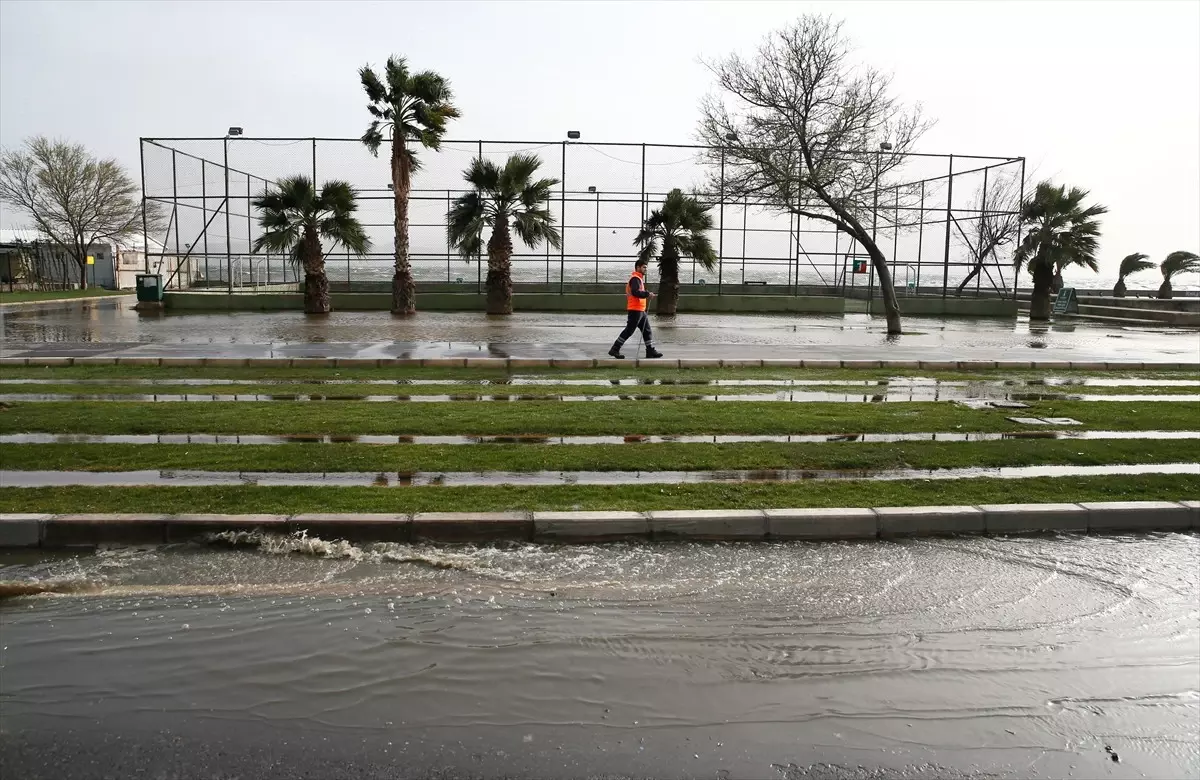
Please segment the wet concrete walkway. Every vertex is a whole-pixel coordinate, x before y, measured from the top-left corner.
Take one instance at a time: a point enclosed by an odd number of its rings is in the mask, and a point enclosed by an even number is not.
[[[91,356],[206,358],[256,358],[428,359],[489,357],[507,359],[602,359],[625,318],[619,313],[608,315],[519,313],[500,319],[476,313],[426,313],[400,320],[385,312],[339,312],[317,319],[297,313],[257,312],[140,316],[126,300],[28,307],[0,314],[4,357]],[[906,335],[889,337],[882,321],[865,316],[681,315],[671,320],[654,320],[656,343],[670,359],[761,360],[765,359],[852,360],[1127,361],[1171,363],[1200,361],[1200,343],[1195,332],[1172,329],[1141,329],[1059,323],[1048,326],[1032,325],[1026,320],[906,317]],[[629,343],[624,350],[630,359],[638,356],[638,343]]]

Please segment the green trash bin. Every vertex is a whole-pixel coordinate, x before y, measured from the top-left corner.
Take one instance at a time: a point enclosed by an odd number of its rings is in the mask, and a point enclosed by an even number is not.
[[[158,274],[138,274],[136,277],[136,288],[137,300],[140,302],[161,302],[163,299],[163,292],[162,276]]]

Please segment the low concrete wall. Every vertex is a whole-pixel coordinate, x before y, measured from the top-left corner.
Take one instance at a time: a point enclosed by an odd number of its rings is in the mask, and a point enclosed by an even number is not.
[[[245,515],[79,514],[0,514],[0,548],[46,548],[88,547],[104,544],[149,544],[179,542],[220,531],[260,529],[281,533],[305,532],[328,540],[370,541],[489,542],[512,540],[555,543],[574,542],[700,540],[736,541],[853,539],[984,534],[1002,535],[1056,531],[1108,533],[1166,530],[1181,531],[1200,528],[1200,501],[1149,501],[1072,504],[1020,504],[983,506],[737,510],[687,510],[647,512],[529,512],[470,513]]]
[[[843,298],[830,296],[755,295],[706,294],[681,295],[679,306],[680,313],[797,313],[842,314],[845,303]],[[167,292],[164,301],[168,312],[278,311],[303,309],[303,296],[298,293],[242,293],[231,295],[215,293]],[[548,292],[515,292],[513,298],[514,311],[611,313],[622,310],[625,302],[623,293],[619,288],[613,291],[568,293]],[[424,291],[418,292],[418,308],[424,311],[483,311],[486,307],[486,295],[459,290],[454,292]],[[334,311],[387,311],[391,304],[390,293],[335,293],[330,294]]]
[[[898,303],[902,316],[954,316],[988,318],[1016,318],[1018,314],[1018,302],[1011,299],[985,298],[954,298],[903,296],[898,298]],[[845,312],[850,313],[867,313],[868,309],[875,316],[884,316],[883,301],[878,297],[870,301],[859,298],[850,298],[845,301]]]

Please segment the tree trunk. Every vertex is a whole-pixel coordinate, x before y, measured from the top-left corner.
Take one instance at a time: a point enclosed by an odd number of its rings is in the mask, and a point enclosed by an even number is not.
[[[1051,289],[1054,277],[1053,271],[1048,267],[1042,264],[1036,264],[1033,273],[1034,288],[1032,293],[1030,307],[1030,320],[1049,320],[1051,315]]]
[[[488,243],[488,269],[486,285],[487,305],[487,313],[491,315],[512,315],[511,258],[513,247],[510,235],[507,215],[502,213],[496,216],[494,227]]]
[[[1120,277],[1113,290],[1113,297],[1122,298],[1126,296],[1127,289],[1124,281],[1124,277]]]
[[[893,282],[885,257],[875,244],[865,235],[866,241],[859,241],[867,250],[875,270],[877,281],[884,304],[888,335],[900,335],[902,331],[900,312]]]
[[[1054,273],[1052,280],[1051,289],[1052,292],[1057,293],[1063,288],[1064,284],[1063,278],[1061,272],[1061,268]]]
[[[316,231],[306,229],[303,239],[302,262],[305,274],[305,313],[310,314],[328,314],[331,310],[330,290],[319,239]]]
[[[979,274],[983,267],[982,263],[978,263],[977,262],[965,279],[957,286],[956,294],[961,295],[967,285]]]
[[[1166,278],[1160,286],[1157,296],[1160,299],[1172,299],[1173,291],[1170,279]]]
[[[416,313],[415,286],[409,256],[409,220],[408,211],[411,186],[411,172],[409,164],[404,153],[405,149],[403,137],[398,135],[393,139],[392,152],[392,182],[394,194],[394,247],[395,251],[394,272],[392,283],[392,314],[411,315]]]
[[[660,279],[655,311],[658,316],[676,316],[679,295],[679,254],[673,245],[664,243],[659,261]]]
[[[85,291],[88,287],[87,282],[87,268],[86,259],[79,261],[80,277],[80,289]]]

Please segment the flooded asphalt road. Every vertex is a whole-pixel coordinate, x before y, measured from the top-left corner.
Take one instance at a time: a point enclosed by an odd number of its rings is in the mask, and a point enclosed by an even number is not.
[[[231,547],[122,548],[81,555],[0,554],[0,580],[65,592],[0,600],[0,774],[7,778],[178,777],[536,777],[869,778],[892,777],[1195,777],[1200,769],[1200,537],[1192,535],[925,540],[890,543],[452,547],[384,545],[363,548],[317,540],[242,534],[223,538]]]

